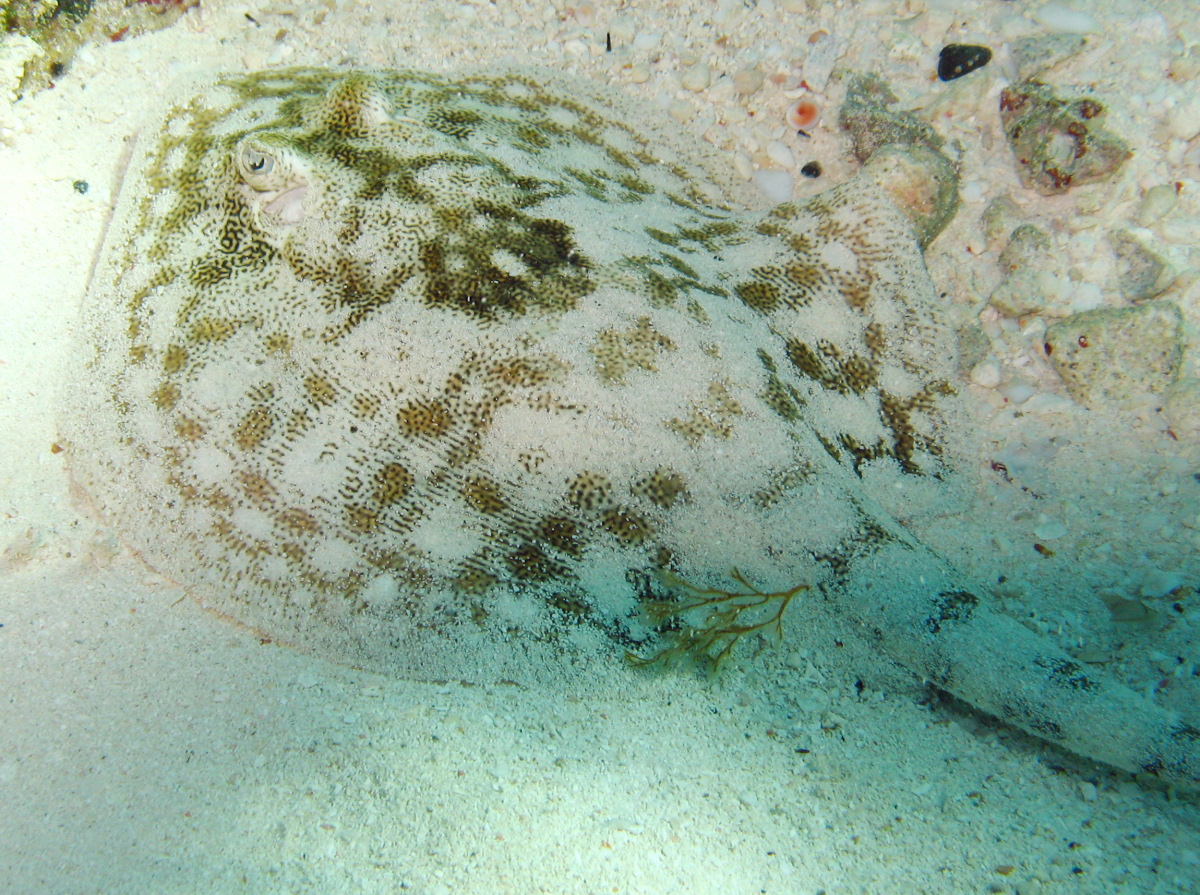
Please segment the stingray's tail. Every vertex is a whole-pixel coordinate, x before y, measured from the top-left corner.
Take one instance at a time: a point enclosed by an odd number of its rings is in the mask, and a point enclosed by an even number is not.
[[[1018,622],[988,607],[984,599],[964,587],[945,563],[920,544],[896,540],[873,553],[856,558],[821,589],[842,615],[852,619],[892,658],[935,685],[998,719],[1076,754],[1136,774],[1152,774],[1165,783],[1200,789],[1200,730],[1131,689],[1095,672]]]

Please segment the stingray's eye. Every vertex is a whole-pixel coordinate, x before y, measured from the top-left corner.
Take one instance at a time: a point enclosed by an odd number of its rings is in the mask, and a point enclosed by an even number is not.
[[[237,165],[242,178],[248,185],[257,190],[268,190],[273,188],[274,184],[271,175],[278,167],[275,157],[259,146],[253,145],[243,145],[237,156]]]
[[[283,188],[288,180],[287,148],[274,145],[270,135],[260,135],[243,140],[237,148],[234,155],[235,164],[239,174],[246,184],[258,191],[271,191]]]
[[[247,147],[243,153],[243,164],[248,172],[261,175],[270,173],[274,165],[274,159],[269,156],[254,149]]]
[[[237,174],[249,190],[243,191],[242,199],[275,225],[296,223],[303,219],[305,212],[303,203],[309,182],[309,171],[302,152],[284,136],[273,132],[257,132],[241,139],[232,150],[232,162]]]

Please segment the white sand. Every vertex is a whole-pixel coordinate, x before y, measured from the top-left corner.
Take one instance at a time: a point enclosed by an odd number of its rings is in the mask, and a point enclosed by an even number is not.
[[[412,683],[370,675],[272,646],[204,611],[124,551],[73,502],[61,457],[53,451],[59,370],[113,191],[123,144],[161,84],[188,68],[307,64],[440,67],[514,59],[540,62],[628,86],[766,165],[770,138],[789,148],[796,164],[819,158],[827,176],[797,186],[809,192],[851,171],[829,107],[808,143],[783,131],[784,88],[821,71],[791,66],[818,27],[837,40],[846,66],[879,70],[907,101],[935,109],[941,131],[961,142],[968,202],[931,251],[930,268],[960,321],[975,319],[998,275],[978,220],[987,200],[1006,193],[1063,240],[1075,287],[1112,282],[1104,232],[1133,218],[1141,192],[1159,183],[1185,183],[1172,231],[1158,234],[1185,259],[1200,216],[1195,158],[1187,155],[1187,85],[1164,78],[1164,67],[1200,39],[1190,1],[1104,3],[1089,51],[1050,78],[1066,90],[1093,85],[1136,154],[1115,184],[1046,200],[1020,188],[994,112],[1004,60],[951,86],[931,81],[937,48],[954,39],[1001,45],[1041,28],[1022,15],[1037,4],[991,0],[871,2],[801,13],[802,2],[700,4],[689,15],[668,3],[566,7],[477,3],[210,3],[166,32],[85,49],[55,88],[15,104],[22,126],[0,153],[0,892],[821,893],[1186,893],[1200,881],[1200,809],[1194,796],[1174,798],[1057,753],[962,711],[925,703],[921,686],[868,651],[813,606],[795,605],[781,649],[753,651],[711,685],[688,674],[630,674],[569,693]],[[1197,593],[1162,594],[1156,583],[1200,584],[1200,443],[1169,438],[1153,405],[1087,413],[1056,398],[1062,387],[1028,352],[1015,349],[999,361],[1036,387],[1032,406],[1005,409],[1000,391],[975,391],[981,407],[997,407],[981,433],[979,496],[963,518],[922,523],[924,538],[980,578],[1008,577],[997,595],[1007,608],[1172,706],[1197,711]],[[681,73],[699,60],[717,77],[753,65],[790,76],[740,99],[722,82],[699,94],[679,87]],[[1097,596],[1103,590],[1143,601],[1164,616],[1157,625],[1116,625]],[[1036,342],[1031,334],[985,314],[995,345]],[[1200,316],[1195,285],[1185,278],[1173,292],[1194,332]],[[998,458],[1009,466],[1011,485],[988,468]],[[1039,538],[1056,552],[1049,558],[1031,550]],[[604,31],[614,33],[614,54],[603,53]]]

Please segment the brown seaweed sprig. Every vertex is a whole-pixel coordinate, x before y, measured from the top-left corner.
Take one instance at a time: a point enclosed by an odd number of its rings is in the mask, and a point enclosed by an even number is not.
[[[659,664],[665,666],[681,659],[697,662],[714,674],[728,658],[737,644],[746,635],[763,632],[777,640],[782,637],[782,619],[794,596],[810,588],[808,584],[800,584],[788,590],[775,592],[763,591],[746,580],[740,571],[734,567],[728,575],[741,587],[730,590],[712,587],[699,587],[669,572],[661,573],[660,581],[675,597],[650,602],[643,608],[648,620],[656,626],[675,625],[662,634],[669,642],[652,655],[627,654],[627,661],[636,666]],[[695,613],[703,613],[698,622],[690,621]]]

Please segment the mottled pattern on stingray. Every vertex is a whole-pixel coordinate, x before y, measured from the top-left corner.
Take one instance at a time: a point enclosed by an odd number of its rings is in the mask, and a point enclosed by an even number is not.
[[[661,569],[696,582],[722,580],[732,566],[767,590],[819,579],[848,551],[887,537],[875,502],[933,503],[945,496],[947,431],[954,419],[951,337],[932,314],[934,298],[909,221],[868,176],[808,200],[754,212],[715,158],[662,130],[652,115],[561,77],[523,72],[446,77],[422,73],[292,70],[220,77],[174,99],[138,140],[85,305],[85,343],[63,420],[75,474],[133,548],[208,604],[272,636],[354,664],[422,676],[529,677],[528,651],[617,655],[610,642],[641,639],[638,604],[655,596]]]

